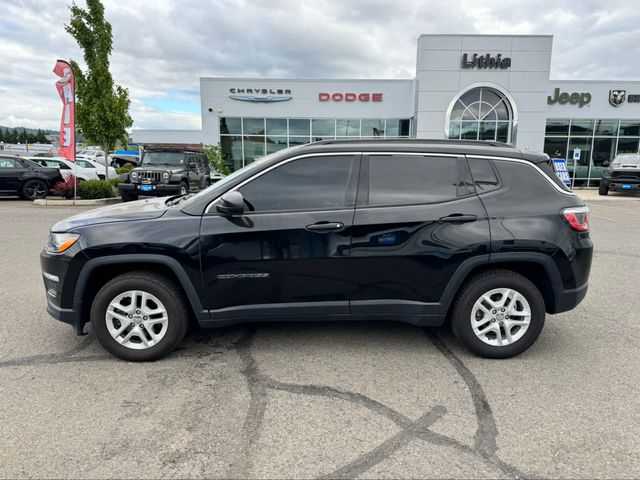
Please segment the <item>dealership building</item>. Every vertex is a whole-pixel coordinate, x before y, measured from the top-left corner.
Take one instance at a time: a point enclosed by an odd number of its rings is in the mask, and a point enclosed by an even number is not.
[[[220,144],[224,158],[237,169],[261,156],[292,146],[326,139],[383,138],[413,137],[417,138],[491,140],[510,143],[524,150],[543,151],[555,158],[566,158],[572,175],[580,184],[596,185],[602,171],[617,153],[638,153],[640,136],[640,82],[629,81],[553,80],[549,78],[554,37],[545,35],[421,35],[417,42],[416,78],[404,80],[227,78],[200,78],[202,130],[133,130],[133,140],[141,143]]]

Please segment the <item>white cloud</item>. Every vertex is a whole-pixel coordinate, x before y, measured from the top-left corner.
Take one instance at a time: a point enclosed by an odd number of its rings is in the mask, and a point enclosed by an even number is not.
[[[128,88],[132,99],[131,111],[135,128],[200,128],[198,113],[163,111],[149,105],[164,100],[186,102],[196,106],[199,102],[199,76],[253,76],[353,78],[412,78],[415,70],[415,44],[420,33],[555,34],[551,78],[602,79],[636,79],[640,77],[640,68],[634,59],[640,57],[640,15],[637,0],[620,0],[613,4],[596,0],[511,0],[418,0],[414,1],[364,0],[337,1],[321,0],[138,0],[131,2],[104,0],[107,17],[114,27],[114,49],[111,65],[116,82]],[[0,78],[0,125],[57,128],[61,105],[54,87],[55,77],[51,71],[57,58],[82,59],[74,40],[63,30],[69,16],[66,3],[59,0],[0,0],[0,62],[6,66]]]

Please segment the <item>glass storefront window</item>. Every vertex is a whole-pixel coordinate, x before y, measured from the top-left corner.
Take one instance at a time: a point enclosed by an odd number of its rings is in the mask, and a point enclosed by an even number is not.
[[[546,135],[569,135],[569,119],[551,119],[546,121]]]
[[[288,132],[287,131],[287,118],[266,118],[266,135],[282,135],[286,136]]]
[[[576,179],[587,180],[589,176],[589,171],[591,155],[591,151],[592,137],[571,137],[569,141],[568,157],[569,157],[567,162],[570,175]],[[576,161],[574,161],[574,152],[577,148],[580,153],[580,158]]]
[[[620,131],[619,136],[640,136],[640,121],[620,121]]]
[[[598,136],[616,136],[618,133],[618,120],[596,120],[595,135]]]
[[[224,162],[236,170],[243,167],[243,157],[242,136],[232,136],[222,135],[220,143],[221,149],[221,156]]]
[[[453,121],[449,123],[449,133],[448,138],[453,139],[459,139],[460,137],[460,122],[455,122]]]
[[[220,118],[220,134],[236,134],[240,135],[242,133],[241,118],[225,117]]]
[[[362,119],[361,124],[361,135],[364,137],[383,137],[385,132],[385,119]]]
[[[617,148],[617,154],[624,153],[638,153],[639,142],[639,138],[619,138]]]
[[[265,131],[265,118],[243,118],[243,135],[264,135]]]
[[[244,136],[244,155],[245,165],[251,163],[257,158],[261,157],[265,155],[265,137],[259,136]]]
[[[360,119],[336,119],[336,135],[340,136],[351,137],[360,137]]]
[[[289,119],[289,135],[295,136],[302,135],[310,135],[310,119]]]
[[[566,159],[567,153],[568,137],[545,137],[544,152],[552,158],[557,158]]]
[[[289,146],[301,145],[305,144],[310,143],[310,137],[308,136],[290,136],[289,139]]]
[[[478,122],[471,122],[461,121],[461,133],[460,138],[465,139],[478,140]]]
[[[312,119],[312,125],[311,123],[312,133],[312,137],[327,138],[334,138],[336,133],[335,132],[335,119]]]
[[[594,120],[572,120],[571,124],[571,128],[570,135],[590,136],[593,134],[593,130]]]
[[[286,136],[268,136],[265,138],[266,144],[266,154],[274,153],[275,152],[284,149],[288,147],[288,140]]]
[[[386,137],[402,137],[410,135],[410,119],[386,119]]]
[[[497,122],[480,122],[480,131],[479,140],[495,140],[497,126]]]

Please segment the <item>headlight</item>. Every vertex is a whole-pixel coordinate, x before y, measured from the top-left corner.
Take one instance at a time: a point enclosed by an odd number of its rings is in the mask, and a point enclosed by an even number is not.
[[[603,177],[610,177],[611,175],[611,170],[605,169],[607,170],[603,170]]]
[[[130,173],[131,177],[132,178],[136,178],[138,177],[138,173],[135,171],[133,171]]]
[[[164,180],[168,180],[170,176],[171,175],[167,172],[164,172],[162,176],[162,177]]]
[[[54,254],[58,254],[62,253],[68,249],[77,241],[81,234],[75,233],[50,233],[49,239],[45,249],[49,253]]]

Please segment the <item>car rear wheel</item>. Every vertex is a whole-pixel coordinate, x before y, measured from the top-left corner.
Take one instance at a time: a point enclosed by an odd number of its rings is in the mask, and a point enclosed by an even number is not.
[[[188,182],[182,181],[181,184],[180,195],[185,195],[189,193],[189,187],[187,183]]]
[[[608,185],[603,182],[601,182],[599,186],[599,192],[598,190],[599,195],[605,196],[608,195],[609,190]]]
[[[186,333],[189,322],[189,310],[181,290],[172,282],[164,276],[149,272],[131,272],[114,278],[102,287],[93,301],[90,317],[97,338],[104,348],[117,357],[131,361],[150,361],[164,357],[174,350]]]
[[[494,270],[477,275],[466,283],[455,302],[452,312],[451,321],[453,331],[457,338],[470,350],[478,355],[489,358],[508,358],[524,352],[535,342],[543,329],[545,317],[545,306],[543,297],[535,285],[525,277],[510,270]]]
[[[121,195],[122,201],[125,202],[135,201],[139,199],[138,195],[134,194],[126,193],[127,192],[122,192]]]
[[[32,179],[27,181],[23,186],[22,191],[22,196],[27,199],[32,200],[41,199],[46,197],[48,193],[48,188],[45,182],[36,179]]]

